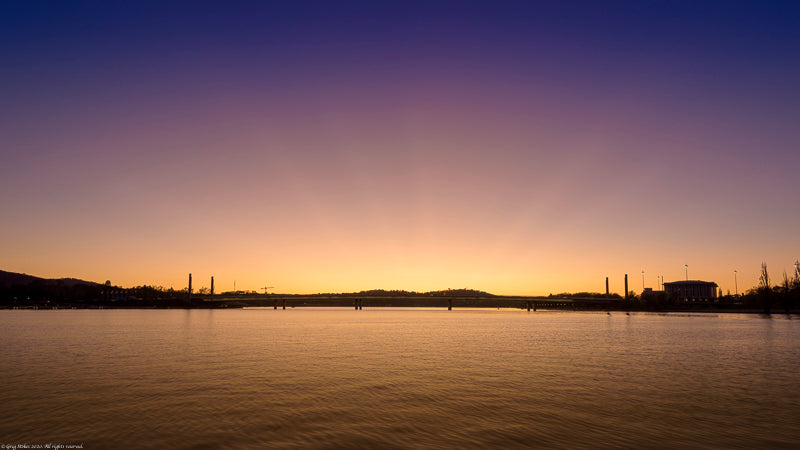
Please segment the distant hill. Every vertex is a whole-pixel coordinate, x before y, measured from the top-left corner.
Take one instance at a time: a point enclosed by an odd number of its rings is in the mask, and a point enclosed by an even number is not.
[[[357,293],[351,293],[346,295],[384,296],[398,296],[402,297],[415,296],[447,296],[470,297],[494,297],[494,295],[483,291],[463,288],[465,289],[451,289],[435,291],[430,291],[422,293],[412,291],[398,290],[389,290],[389,291],[380,289],[361,291]]]
[[[70,287],[81,284],[96,285],[101,285],[98,283],[72,278],[48,279],[25,274],[10,272],[0,270],[0,286],[24,286],[39,282],[38,283],[50,285],[55,285],[60,284],[64,286]]]
[[[430,291],[425,293],[425,295],[434,296],[448,296],[471,297],[494,297],[495,295],[490,293],[478,290],[472,289],[463,288],[461,289],[451,289],[435,291]]]

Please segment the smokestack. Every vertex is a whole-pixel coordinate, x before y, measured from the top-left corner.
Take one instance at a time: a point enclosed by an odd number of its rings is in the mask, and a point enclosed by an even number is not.
[[[609,296],[609,278],[607,277],[605,278],[606,292],[606,298],[610,297]]]
[[[188,288],[188,292],[190,296],[192,293],[192,275],[193,274],[189,273]]]
[[[626,273],[624,279],[625,289],[624,298],[627,299],[628,295],[628,276]]]
[[[212,275],[211,280],[210,294],[213,295],[214,295],[214,278]]]

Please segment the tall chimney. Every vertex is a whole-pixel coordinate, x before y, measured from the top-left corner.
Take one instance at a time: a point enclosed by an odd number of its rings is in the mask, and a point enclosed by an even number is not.
[[[211,276],[211,281],[210,294],[213,295],[214,295],[214,278],[215,277]]]
[[[189,273],[188,288],[188,294],[191,295],[192,293],[192,275],[193,274]]]
[[[607,276],[605,280],[606,290],[606,298],[610,297],[609,296],[609,279]]]
[[[628,297],[628,276],[626,273],[624,279],[625,289],[624,296],[623,298],[627,299]]]

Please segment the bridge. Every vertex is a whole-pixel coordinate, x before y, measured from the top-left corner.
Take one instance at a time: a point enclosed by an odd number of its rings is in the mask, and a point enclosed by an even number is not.
[[[350,307],[360,311],[364,308],[404,307],[446,308],[450,310],[457,308],[512,308],[530,311],[545,310],[605,310],[617,300],[613,299],[586,297],[535,297],[513,296],[463,297],[455,296],[363,296],[350,294],[346,295],[283,295],[269,294],[265,295],[222,296],[193,297],[192,302],[197,303],[201,302],[207,306],[230,307],[271,307],[275,309],[282,309],[300,307]]]

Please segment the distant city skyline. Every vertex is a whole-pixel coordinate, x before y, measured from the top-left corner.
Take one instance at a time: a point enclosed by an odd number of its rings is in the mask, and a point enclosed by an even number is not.
[[[559,2],[545,5],[486,2],[342,2],[65,3],[5,4],[0,7],[3,68],[0,72],[0,212],[0,269],[51,278],[72,277],[129,287],[145,284],[184,288],[190,271],[199,289],[214,275],[216,291],[270,287],[281,293],[347,292],[372,289],[432,290],[470,288],[502,295],[541,295],[569,291],[605,292],[605,276],[613,292],[622,292],[625,273],[632,291],[660,283],[688,279],[716,282],[724,294],[756,287],[762,261],[776,284],[799,257],[800,113],[800,4],[785,2]]]

